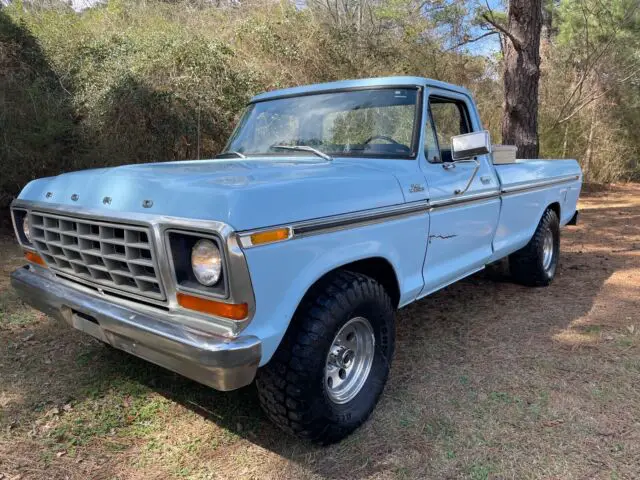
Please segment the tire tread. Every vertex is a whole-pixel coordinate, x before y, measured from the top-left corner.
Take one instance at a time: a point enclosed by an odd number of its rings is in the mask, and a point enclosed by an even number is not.
[[[332,443],[344,437],[360,426],[366,419],[368,415],[346,428],[336,423],[314,421],[313,407],[314,399],[305,397],[304,385],[311,381],[310,374],[320,368],[319,363],[325,361],[323,355],[319,355],[317,345],[322,342],[332,343],[332,317],[349,308],[361,298],[376,298],[392,315],[394,310],[391,300],[384,287],[368,276],[344,270],[336,272],[313,287],[298,309],[279,347],[268,364],[259,370],[256,381],[261,405],[267,416],[283,430],[293,435],[325,444]],[[377,402],[378,398],[374,398],[373,406]]]
[[[512,276],[517,283],[528,286],[546,286],[550,284],[553,278],[549,278],[545,273],[541,266],[540,253],[541,246],[544,240],[545,232],[549,229],[555,230],[559,235],[559,221],[556,212],[549,207],[544,213],[540,221],[532,238],[526,246],[509,256],[509,267]]]

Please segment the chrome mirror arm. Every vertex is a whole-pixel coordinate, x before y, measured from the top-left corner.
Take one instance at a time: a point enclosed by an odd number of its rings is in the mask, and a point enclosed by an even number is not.
[[[454,192],[455,195],[461,195],[465,193],[471,186],[480,168],[480,162],[475,158],[472,159],[467,159],[450,162],[443,163],[442,165],[445,170],[449,170],[455,168],[456,164],[461,163],[471,163],[475,164],[475,168],[469,180],[463,190],[457,189]]]

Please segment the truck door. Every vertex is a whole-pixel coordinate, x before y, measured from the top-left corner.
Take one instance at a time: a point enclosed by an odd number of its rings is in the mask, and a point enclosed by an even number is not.
[[[425,105],[424,158],[421,163],[428,187],[431,210],[429,237],[423,272],[425,284],[421,296],[426,295],[474,272],[481,269],[492,254],[492,242],[498,222],[500,208],[499,183],[489,155],[477,156],[474,161],[452,162],[451,140],[453,136],[482,130],[473,102],[466,95],[430,89]]]

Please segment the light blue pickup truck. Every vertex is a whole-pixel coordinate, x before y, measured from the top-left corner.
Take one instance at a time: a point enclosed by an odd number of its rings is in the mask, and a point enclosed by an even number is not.
[[[219,390],[233,390],[255,381],[266,414],[285,431],[322,443],[336,442],[357,428],[373,410],[387,381],[394,349],[394,311],[506,257],[513,281],[532,286],[549,286],[558,268],[561,226],[575,224],[582,174],[575,160],[516,160],[498,163],[469,91],[453,85],[418,77],[390,77],[337,82],[274,91],[253,97],[225,149],[216,159],[126,166],[70,173],[29,182],[12,205],[13,224],[28,264],[12,273],[12,284],[24,300],[43,312],[116,347]]]

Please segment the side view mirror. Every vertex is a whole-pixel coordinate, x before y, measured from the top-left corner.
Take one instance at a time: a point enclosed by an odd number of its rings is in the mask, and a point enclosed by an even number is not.
[[[457,161],[469,159],[477,156],[491,153],[491,146],[490,135],[488,131],[481,131],[452,137],[452,161]]]

